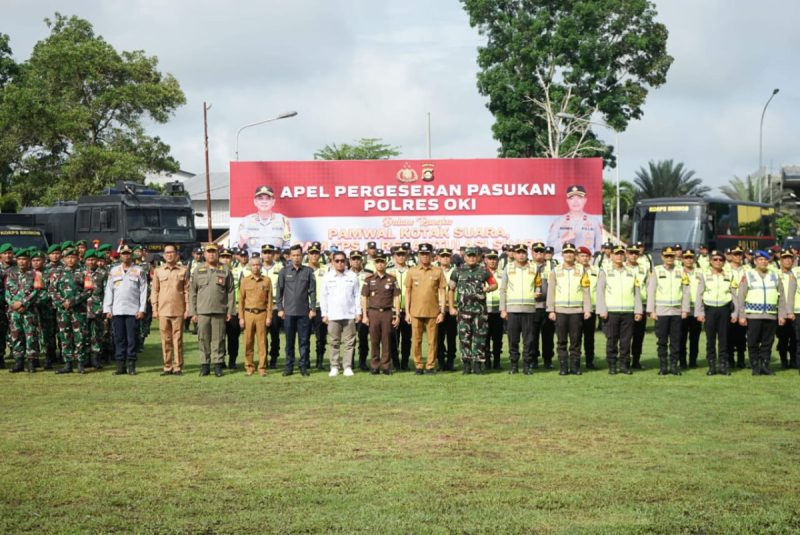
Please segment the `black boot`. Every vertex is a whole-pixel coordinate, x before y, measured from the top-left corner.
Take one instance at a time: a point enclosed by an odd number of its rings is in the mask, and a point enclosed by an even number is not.
[[[766,359],[761,359],[760,361],[760,365],[761,375],[770,375],[768,376],[774,375],[774,373],[770,368],[769,361]]]
[[[608,369],[608,373],[611,375],[616,375],[617,373],[617,366],[616,362],[609,362]]]
[[[77,369],[77,373],[80,374],[85,374],[85,367],[84,363],[79,361],[78,364]]]
[[[678,362],[676,361],[671,361],[670,364],[670,374],[678,376],[682,375],[681,369]]]
[[[210,365],[208,364],[202,364],[200,368],[200,376],[202,377],[211,375],[210,374]]]
[[[518,372],[518,365],[516,362],[512,362],[511,364],[511,368],[510,369],[509,374],[517,374]]]
[[[72,363],[72,361],[67,361],[62,369],[56,371],[56,374],[68,374],[73,372]]]
[[[18,373],[24,371],[24,359],[22,358],[16,358],[15,361],[15,366],[10,369],[10,373]]]
[[[103,369],[102,364],[101,364],[99,355],[93,355],[91,359],[91,365],[94,369],[99,371]]]
[[[580,363],[580,359],[576,359],[571,362],[570,371],[571,375],[582,375],[581,367]]]
[[[636,369],[643,370],[644,368],[640,361],[641,359],[641,355],[637,356],[633,356],[632,364],[631,368]]]
[[[523,362],[523,374],[526,375],[531,375],[533,372],[532,368],[528,362]]]
[[[116,371],[112,374],[117,376],[121,375],[125,375],[127,372],[124,360],[118,360],[116,364],[117,364]]]
[[[754,376],[761,375],[761,370],[760,363],[757,359],[750,358],[750,363],[753,377]]]
[[[586,364],[585,366],[587,370],[595,370],[597,369],[594,364],[593,362],[593,358],[587,358],[586,360]]]
[[[564,376],[569,375],[568,363],[566,359],[563,359],[559,358],[559,374],[560,376]]]
[[[51,370],[53,366],[52,363],[52,359],[48,357],[48,358],[45,359],[43,370]]]
[[[237,369],[236,358],[230,358],[228,364],[228,369],[231,370],[235,370]]]
[[[473,373],[478,375],[483,374],[483,369],[481,361],[475,360],[473,364],[474,366]]]
[[[30,373],[35,373],[36,369],[36,365],[35,361],[31,360],[28,360],[27,365],[27,371]]]
[[[220,364],[215,364],[214,369],[214,373],[216,377],[222,377],[223,375],[222,365]]]
[[[467,360],[462,360],[462,374],[465,375],[472,373],[472,369],[471,362]]]
[[[659,357],[659,370],[658,375],[663,376],[663,375],[667,375],[668,371],[667,359]]]
[[[716,365],[714,361],[710,361],[709,363],[708,370],[706,374],[707,376],[711,376],[716,375]],[[723,360],[719,361],[722,362],[722,361]]]
[[[501,355],[496,355],[498,356],[494,357],[493,368],[495,370],[501,370],[503,369],[501,363]],[[487,358],[487,366],[488,364],[489,360]]]
[[[5,358],[3,354],[0,354],[0,369],[5,369]]]
[[[136,366],[136,360],[129,359],[128,362],[128,374],[133,376],[137,375]]]

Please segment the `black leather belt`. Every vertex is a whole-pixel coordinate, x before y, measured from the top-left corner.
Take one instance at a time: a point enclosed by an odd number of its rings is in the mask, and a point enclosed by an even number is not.
[[[261,313],[266,312],[266,309],[251,309],[245,308],[245,311],[251,313],[257,314]]]

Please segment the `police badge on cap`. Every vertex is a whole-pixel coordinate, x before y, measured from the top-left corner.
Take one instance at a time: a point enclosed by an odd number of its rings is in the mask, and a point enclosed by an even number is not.
[[[567,188],[567,199],[575,196],[584,197],[586,196],[586,192],[584,186],[580,185],[572,185]]]
[[[274,192],[272,188],[269,186],[263,185],[256,188],[254,196],[257,197],[261,195],[266,195],[270,197],[274,197]]]

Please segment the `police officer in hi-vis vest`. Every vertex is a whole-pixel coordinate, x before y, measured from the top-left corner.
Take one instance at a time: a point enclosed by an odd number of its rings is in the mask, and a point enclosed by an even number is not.
[[[669,372],[675,375],[681,375],[678,364],[681,329],[681,321],[688,316],[690,299],[689,294],[689,281],[682,269],[675,266],[676,249],[667,245],[662,251],[663,264],[655,267],[651,274],[648,286],[647,307],[648,312],[655,323],[655,331],[657,338],[659,365],[659,375],[665,375]]]
[[[695,316],[698,322],[705,325],[708,368],[707,375],[712,376],[718,372],[723,375],[730,375],[729,362],[729,325],[737,321],[738,314],[734,299],[734,290],[738,285],[730,273],[724,269],[724,257],[721,251],[715,250],[709,254],[710,268],[699,275],[697,291],[695,302]]]

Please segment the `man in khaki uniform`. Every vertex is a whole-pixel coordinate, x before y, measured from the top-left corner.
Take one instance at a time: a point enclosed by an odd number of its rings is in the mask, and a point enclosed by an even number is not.
[[[258,338],[259,364],[259,375],[265,376],[267,367],[267,327],[271,326],[273,301],[272,292],[272,286],[270,278],[262,273],[261,264],[261,259],[258,253],[254,253],[249,263],[249,269],[243,273],[239,287],[239,317],[240,327],[245,329],[245,367],[247,376],[251,376],[254,371],[254,339]]]
[[[182,369],[184,361],[183,350],[183,321],[187,317],[188,283],[188,271],[186,267],[178,264],[177,247],[173,244],[166,244],[163,253],[165,263],[155,269],[152,282],[151,293],[151,301],[154,318],[158,319],[164,363],[161,376],[174,375],[182,376]]]
[[[434,374],[437,352],[437,325],[443,321],[444,317],[446,280],[442,269],[431,264],[433,248],[431,244],[424,243],[419,246],[419,254],[420,264],[409,269],[405,284],[407,293],[405,301],[406,321],[412,325],[412,354],[415,364],[417,375]],[[424,371],[422,360],[422,337],[423,331],[427,331],[428,347],[428,353]]]
[[[197,268],[191,279],[189,295],[189,313],[192,317],[192,321],[198,325],[198,337],[201,354],[201,376],[210,375],[210,361],[213,360],[215,375],[221,378],[225,351],[225,324],[234,313],[234,286],[232,274],[219,263],[217,246],[213,242],[205,246],[205,263]]]
[[[386,257],[382,251],[377,251],[374,257],[374,265],[377,271],[367,278],[361,290],[362,300],[363,323],[369,327],[372,353],[371,370],[371,375],[378,375],[381,371],[386,375],[392,375],[390,349],[392,330],[398,326],[400,321],[400,290],[396,277],[386,272]]]

